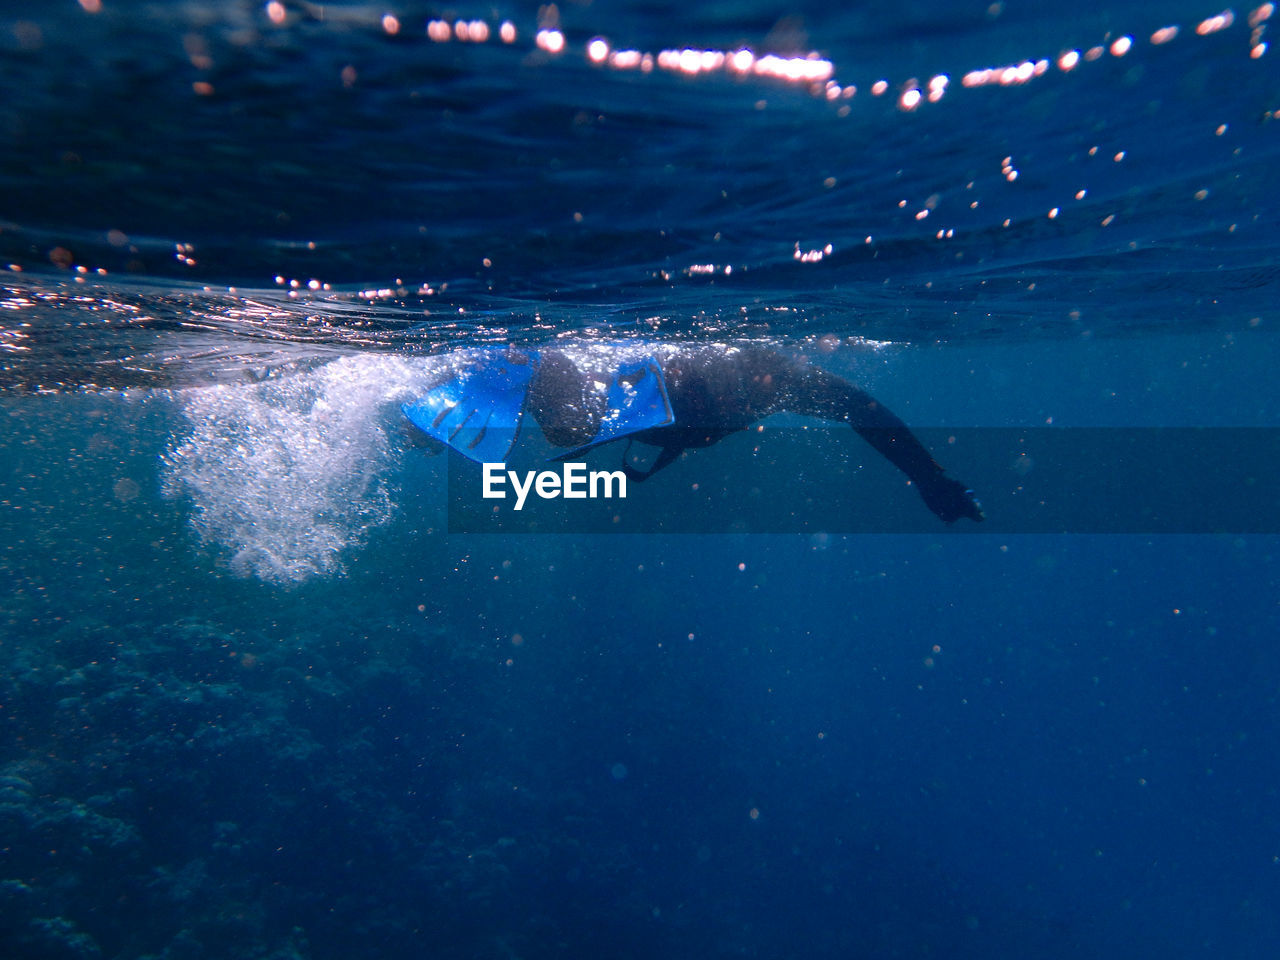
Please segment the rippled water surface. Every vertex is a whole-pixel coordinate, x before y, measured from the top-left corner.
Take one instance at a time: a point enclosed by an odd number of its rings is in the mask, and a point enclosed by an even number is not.
[[[688,15],[643,4],[511,10],[392,11],[359,5],[107,4],[93,15],[70,3],[9,21],[3,70],[14,95],[0,110],[7,141],[0,169],[6,193],[0,256],[8,261],[5,383],[26,387],[148,377],[109,362],[153,344],[182,356],[176,378],[217,371],[227,355],[322,354],[327,347],[436,347],[460,341],[543,338],[605,325],[660,336],[800,336],[833,332],[905,341],[1045,337],[1247,326],[1259,322],[1275,286],[1276,73],[1266,51],[1267,7],[1220,16],[1191,4],[916,6],[898,10],[723,5]]]

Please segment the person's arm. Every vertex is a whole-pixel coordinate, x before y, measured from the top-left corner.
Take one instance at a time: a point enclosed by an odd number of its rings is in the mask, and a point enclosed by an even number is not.
[[[849,423],[864,440],[905,474],[916,487],[929,509],[945,522],[951,523],[963,516],[981,522],[983,513],[972,492],[962,483],[949,477],[903,421],[869,394],[843,379],[817,367],[796,364],[787,380],[783,407],[789,411],[833,421]]]

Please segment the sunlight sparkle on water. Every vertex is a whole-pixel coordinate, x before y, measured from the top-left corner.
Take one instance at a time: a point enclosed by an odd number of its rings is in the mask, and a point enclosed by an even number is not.
[[[692,77],[723,72],[740,77],[751,77],[807,86],[812,94],[832,102],[853,97],[857,84],[836,81],[836,64],[813,51],[803,56],[784,56],[743,47],[732,51],[690,47],[652,52],[617,46],[607,37],[597,36],[578,49],[588,62],[613,69],[649,72],[655,68]],[[1046,74],[1052,64],[1064,73],[1107,56],[1124,57],[1134,49],[1136,41],[1130,34],[1121,34],[1083,50],[1062,51],[1052,57],[1030,57],[1004,66],[974,67],[961,74],[961,86],[967,88],[1022,85]],[[482,44],[495,37],[505,44],[515,44],[519,32],[510,19],[492,25],[484,19],[462,20],[430,19],[425,24],[426,37],[434,43],[459,42]],[[947,92],[948,76],[938,74],[923,89],[913,80],[897,83],[899,108],[911,112],[925,103],[938,104]],[[558,12],[553,5],[543,9],[532,46],[554,56],[573,51],[559,24]],[[1245,50],[1253,60],[1261,59],[1268,47],[1261,36],[1275,9],[1271,2],[1254,7],[1246,17],[1251,34]],[[1226,9],[1198,21],[1189,29],[1202,38],[1231,28],[1237,20],[1233,10]],[[1181,35],[1181,25],[1170,23],[1151,32],[1147,42],[1154,47],[1169,44]],[[262,7],[267,19],[276,26],[285,26],[289,16],[285,3],[273,0]],[[399,36],[404,21],[396,12],[382,12],[377,23],[387,36]],[[882,77],[869,86],[874,97],[884,95],[894,83]],[[101,0],[79,0],[81,7],[92,14],[102,10]],[[843,105],[838,108],[839,116],[849,116],[850,107]],[[210,87],[196,93],[213,93]]]
[[[1196,28],[1196,33],[1201,36],[1206,36],[1231,26],[1234,22],[1234,12],[1228,9],[1212,17],[1207,18],[1199,23]]]
[[[541,49],[554,55],[563,52],[565,45],[565,36],[559,30],[551,29],[538,30],[535,39],[536,45]]]

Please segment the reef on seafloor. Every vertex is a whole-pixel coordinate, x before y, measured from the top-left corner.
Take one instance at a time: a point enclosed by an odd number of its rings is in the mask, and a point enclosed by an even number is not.
[[[430,938],[433,955],[501,954],[500,937],[483,935],[494,901],[511,894],[512,870],[540,874],[539,864],[516,862],[547,857],[547,846],[484,832],[460,794],[511,789],[472,781],[464,788],[450,775],[440,706],[468,686],[466,673],[484,668],[475,656],[422,645],[418,664],[252,635],[231,635],[194,619],[154,629],[80,621],[0,644],[0,838],[0,953],[11,958],[255,958],[417,956]]]

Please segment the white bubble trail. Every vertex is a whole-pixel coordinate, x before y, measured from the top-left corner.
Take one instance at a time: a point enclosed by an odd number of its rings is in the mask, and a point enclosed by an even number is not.
[[[431,361],[375,356],[341,358],[314,370],[252,383],[223,384],[186,390],[180,396],[191,433],[177,439],[162,460],[166,494],[190,498],[193,523],[203,541],[226,550],[234,574],[283,584],[343,572],[343,553],[363,543],[371,530],[390,521],[394,513],[392,430],[399,416],[398,404],[413,397],[430,374]]]

